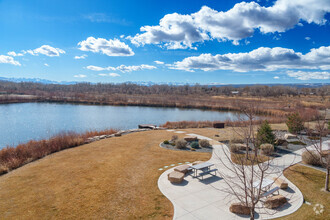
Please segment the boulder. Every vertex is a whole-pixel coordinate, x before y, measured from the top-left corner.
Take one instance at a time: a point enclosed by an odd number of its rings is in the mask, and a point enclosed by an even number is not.
[[[275,196],[274,196],[267,198],[265,202],[264,201],[264,205],[266,208],[273,209],[277,208],[283,205],[287,202],[287,199],[282,195],[277,195]]]
[[[288,182],[286,180],[279,178],[274,177],[273,180],[274,180],[276,185],[282,189],[287,189],[288,187]]]
[[[230,211],[231,212],[237,214],[250,215],[250,208],[244,204],[240,203],[232,203],[229,209]]]
[[[101,139],[104,139],[108,136],[106,135],[102,135],[98,137]]]
[[[187,165],[181,165],[176,167],[175,166],[174,170],[185,174],[186,173],[188,172],[188,168],[191,166]]]
[[[187,136],[183,138],[185,139],[184,140],[188,142],[198,141],[198,138],[194,136]]]
[[[180,183],[182,182],[184,177],[184,173],[176,171],[174,171],[168,174],[168,180],[172,183]]]
[[[288,133],[284,135],[284,138],[287,140],[297,139],[297,136],[289,133]]]
[[[287,146],[288,144],[288,142],[284,139],[278,139],[275,141],[275,145],[282,146]]]
[[[117,132],[119,133],[115,133],[114,136],[117,137],[121,136],[123,134],[121,133]]]
[[[204,163],[204,161],[196,161],[192,163],[192,165],[196,165],[202,163]]]

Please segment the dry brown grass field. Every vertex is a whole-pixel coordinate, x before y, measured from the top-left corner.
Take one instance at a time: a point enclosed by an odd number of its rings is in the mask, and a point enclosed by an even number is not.
[[[173,151],[160,148],[159,143],[166,139],[170,139],[173,133],[165,131],[150,131],[130,134],[120,137],[106,139],[56,153],[22,167],[0,177],[0,219],[146,219],[150,218],[159,219],[170,219],[173,214],[173,208],[171,202],[158,190],[157,181],[161,173],[158,169],[164,166],[181,162],[200,160],[206,160],[210,159],[210,154],[204,153]]]
[[[297,219],[304,220],[321,220],[330,219],[329,204],[330,206],[330,193],[323,191],[325,179],[325,173],[311,168],[300,165],[294,165],[284,171],[284,175],[294,184],[300,189],[304,196],[304,200],[312,204],[310,205],[304,204],[294,213],[288,216],[279,219],[288,220],[293,220]],[[324,212],[320,214],[316,214],[313,209],[316,204],[320,204],[324,206]]]

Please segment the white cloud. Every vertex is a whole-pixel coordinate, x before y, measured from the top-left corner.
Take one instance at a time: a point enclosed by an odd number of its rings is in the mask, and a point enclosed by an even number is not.
[[[48,67],[49,67],[49,64],[45,63],[43,64]]]
[[[40,47],[33,50],[29,50],[25,51],[23,50],[24,55],[26,53],[30,54],[34,56],[41,54],[51,57],[58,56],[65,53],[65,51],[59,48],[55,48],[48,45],[44,45]]]
[[[279,77],[277,76],[272,77],[275,79],[279,79]]]
[[[130,66],[122,65],[115,67],[107,66],[109,67],[103,67],[95,66],[91,65],[86,67],[87,69],[95,71],[113,70],[118,70],[122,72],[128,72],[144,70],[146,69],[147,70],[156,69],[157,67],[149,65],[143,64],[142,65],[136,66]]]
[[[107,73],[109,74],[103,73],[97,74],[100,76],[107,76],[116,77],[120,77],[120,74],[116,73]]]
[[[314,72],[296,71],[287,71],[288,76],[299,79],[300,80],[309,80],[313,79],[326,80],[330,79],[330,72]]]
[[[102,67],[90,65],[86,67],[88,69],[93,71],[97,71],[110,70],[116,70],[116,68],[114,67],[109,67],[111,66],[107,67]]]
[[[303,54],[290,49],[278,47],[272,48],[262,47],[246,53],[233,53],[212,55],[210,54],[203,54],[196,56],[188,57],[169,66],[171,68],[193,72],[195,70],[211,71],[216,70],[231,70],[239,72],[256,71],[273,71],[279,69],[315,69],[330,70],[330,46],[326,47],[322,46],[323,47],[311,49],[309,53]]]
[[[84,54],[80,56],[75,56],[74,59],[86,59],[88,57],[86,56],[88,55]]]
[[[164,62],[156,60],[155,62],[154,60],[155,63],[160,65],[164,64]]]
[[[4,55],[0,55],[0,63],[10,64],[18,66],[22,66],[21,65],[18,61],[15,61],[13,57]]]
[[[59,54],[64,54],[65,52],[65,51],[59,48],[55,48],[48,45],[44,45],[40,47],[33,50],[29,49],[30,50],[22,50],[22,53],[18,53],[17,56],[22,56],[27,53],[34,56],[39,56],[37,55],[42,54],[50,57],[59,56],[61,55]],[[14,51],[13,53],[15,53]]]
[[[130,47],[126,44],[117,39],[112,40],[112,39],[107,40],[102,38],[100,38],[88,37],[87,39],[78,43],[80,47],[79,49],[83,51],[90,51],[96,53],[100,53],[104,54],[108,56],[132,56],[135,54],[134,53]]]
[[[17,53],[13,51],[11,51],[7,53],[8,55],[14,57],[18,56],[22,56],[25,54],[21,53]]]
[[[198,12],[187,15],[175,13],[166,15],[159,21],[159,25],[153,26],[144,26],[140,28],[141,33],[128,37],[132,43],[138,46],[142,46],[146,44],[156,44],[171,49],[195,48],[193,44],[207,40],[217,39],[219,41],[231,41],[237,45],[239,40],[252,36],[257,28],[263,33],[267,33],[284,32],[289,29],[293,28],[297,25],[301,25],[300,21],[321,25],[325,23],[324,15],[330,11],[330,0],[277,0],[272,7],[264,7],[255,2],[242,2],[234,5],[234,7],[227,11],[217,11],[204,5]]]
[[[76,78],[84,78],[88,76],[83,74],[82,74],[78,74],[73,76]]]
[[[309,37],[305,37],[305,40],[311,40],[311,38]]]

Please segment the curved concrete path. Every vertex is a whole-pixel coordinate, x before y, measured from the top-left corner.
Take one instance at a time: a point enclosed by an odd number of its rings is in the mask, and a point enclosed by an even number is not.
[[[158,186],[161,192],[173,203],[174,209],[174,215],[173,219],[183,220],[184,219],[194,220],[231,219],[249,219],[249,217],[234,214],[229,211],[230,204],[238,200],[235,197],[228,193],[229,187],[224,180],[219,176],[227,175],[231,175],[229,169],[224,166],[230,164],[224,152],[229,153],[228,146],[221,144],[215,144],[211,159],[208,161],[213,163],[220,172],[216,177],[212,176],[206,176],[201,182],[198,178],[194,178],[190,175],[186,176],[182,184],[171,184],[167,178],[167,174],[173,171],[174,167],[164,172],[160,177],[158,181]],[[299,209],[303,202],[303,196],[299,189],[283,176],[280,176],[288,181],[290,187],[286,190],[280,190],[280,194],[285,196],[288,200],[288,203],[276,211],[259,207],[256,208],[256,219],[271,219],[281,217],[292,213]],[[289,166],[293,164],[301,161],[301,156],[302,150],[289,154],[288,154],[273,160],[270,168],[271,174],[266,178],[276,177],[282,175],[282,171]],[[198,136],[202,139],[211,139],[195,134],[190,134],[188,135]],[[215,141],[211,141],[214,143],[219,143]]]

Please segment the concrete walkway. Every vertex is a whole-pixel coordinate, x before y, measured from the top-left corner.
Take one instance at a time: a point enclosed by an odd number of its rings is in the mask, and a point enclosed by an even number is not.
[[[229,154],[228,146],[224,145],[218,144],[213,146],[214,149],[210,160],[220,172],[215,176],[205,177],[203,181],[189,175],[185,177],[184,181],[180,184],[171,184],[167,178],[168,173],[172,172],[174,168],[165,171],[160,177],[158,181],[158,186],[161,191],[174,205],[174,219],[182,220],[185,219],[209,220],[216,219],[249,219],[249,217],[234,214],[229,211],[230,204],[237,201],[236,197],[228,193],[230,190],[229,186],[224,179],[219,176],[233,175],[226,166],[230,165],[229,159],[225,156],[225,152]],[[280,194],[285,196],[288,200],[288,203],[276,211],[259,207],[256,208],[256,219],[272,219],[288,215],[296,211],[303,204],[303,196],[299,189],[283,176],[281,176],[283,169],[297,162],[301,161],[301,150],[285,156],[274,159],[269,169],[270,173],[266,178],[271,179],[280,176],[288,181],[290,187],[286,190],[280,190]],[[202,139],[210,139],[193,133],[188,135],[197,136]]]

